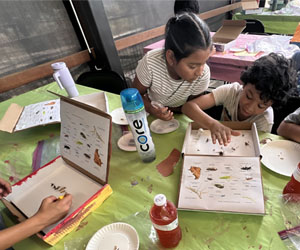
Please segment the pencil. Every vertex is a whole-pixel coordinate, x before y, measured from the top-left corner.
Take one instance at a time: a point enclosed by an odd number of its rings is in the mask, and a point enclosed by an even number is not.
[[[58,200],[62,200],[64,197],[64,195],[62,195],[57,198]]]

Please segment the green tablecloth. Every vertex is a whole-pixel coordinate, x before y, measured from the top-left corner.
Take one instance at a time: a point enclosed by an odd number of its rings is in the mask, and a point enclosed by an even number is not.
[[[267,33],[282,34],[292,35],[295,31],[297,26],[300,21],[300,16],[295,16],[279,14],[272,14],[268,15],[260,14],[247,14],[247,15],[239,13],[234,14],[234,15],[232,19],[234,20],[249,19],[257,19],[261,21],[264,25],[266,34]]]
[[[180,128],[172,133],[163,135],[153,134],[153,138],[157,153],[157,159],[149,164],[142,163],[137,152],[124,152],[117,147],[116,143],[121,134],[120,126],[114,124],[112,134],[112,155],[110,165],[109,181],[114,193],[97,209],[82,222],[78,228],[64,238],[52,248],[35,235],[15,245],[15,249],[65,249],[83,249],[82,244],[87,242],[90,237],[103,226],[118,221],[123,221],[131,224],[137,229],[140,239],[140,249],[158,249],[157,245],[153,244],[149,238],[151,227],[148,212],[153,202],[153,197],[160,192],[166,194],[167,198],[176,203],[178,192],[182,160],[176,165],[173,174],[168,177],[163,177],[156,169],[156,165],[168,156],[174,147],[181,151],[187,125],[190,120],[183,115],[174,115],[180,122]],[[277,233],[285,228],[280,209],[280,202],[279,197],[285,184],[289,179],[273,172],[262,166],[266,211],[266,216],[257,216],[230,214],[182,211],[178,211],[179,221],[183,233],[183,237],[177,249],[216,249],[220,250],[239,249],[285,249]],[[12,134],[0,132],[0,173],[3,178],[14,182],[30,173],[32,162],[32,154],[39,141],[59,134],[60,124],[34,128]],[[47,89],[57,92],[64,93],[54,84],[48,85],[0,103],[0,118],[12,102],[21,105],[26,105],[44,100],[57,99],[45,90]],[[110,110],[121,106],[119,96],[107,93]],[[1,205],[2,213],[8,226],[16,222],[7,210]],[[80,94],[88,94],[96,91],[94,89],[78,86]],[[260,138],[269,137],[278,140],[278,136],[267,134],[259,134]],[[151,122],[155,118],[151,116],[147,119]]]

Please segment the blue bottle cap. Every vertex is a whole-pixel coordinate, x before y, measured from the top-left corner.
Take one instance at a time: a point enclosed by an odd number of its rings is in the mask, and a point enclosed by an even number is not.
[[[136,88],[128,88],[123,90],[122,90],[120,94],[121,98],[122,105],[125,112],[137,112],[143,109],[144,109],[144,105],[143,100],[139,92]]]

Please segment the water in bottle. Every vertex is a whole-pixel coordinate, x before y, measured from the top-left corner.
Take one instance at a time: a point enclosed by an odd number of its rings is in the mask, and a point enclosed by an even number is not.
[[[142,98],[138,90],[134,88],[129,88],[124,90],[120,93],[122,104],[126,117],[131,129],[137,149],[142,161],[147,162],[151,162],[156,159],[155,149],[150,132],[148,125],[147,118]]]
[[[58,62],[51,64],[52,69],[53,67],[54,72],[53,77],[60,87],[62,89],[64,89],[65,88],[67,92],[69,97],[75,97],[79,95],[78,91],[76,87],[75,83],[69,70],[64,62]]]
[[[175,206],[172,202],[167,200],[165,195],[159,194],[154,197],[154,204],[150,211],[150,218],[155,229],[158,235],[160,242],[163,247],[170,248],[177,246],[182,237],[182,233],[178,223],[177,210]]]

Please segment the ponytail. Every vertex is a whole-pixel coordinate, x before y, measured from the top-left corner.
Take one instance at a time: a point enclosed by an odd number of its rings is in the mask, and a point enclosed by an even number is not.
[[[165,33],[165,51],[172,50],[177,61],[179,61],[183,58],[187,57],[194,52],[199,49],[203,50],[207,50],[208,48],[212,48],[212,40],[210,35],[210,31],[206,23],[196,15],[192,13],[183,12],[183,13],[170,18],[167,23]]]

